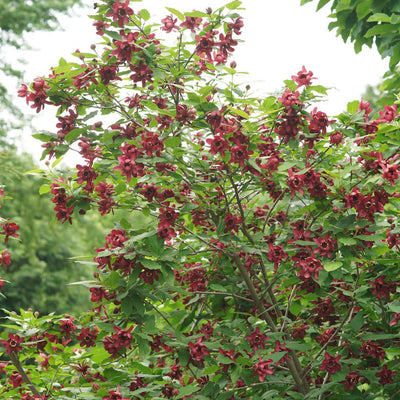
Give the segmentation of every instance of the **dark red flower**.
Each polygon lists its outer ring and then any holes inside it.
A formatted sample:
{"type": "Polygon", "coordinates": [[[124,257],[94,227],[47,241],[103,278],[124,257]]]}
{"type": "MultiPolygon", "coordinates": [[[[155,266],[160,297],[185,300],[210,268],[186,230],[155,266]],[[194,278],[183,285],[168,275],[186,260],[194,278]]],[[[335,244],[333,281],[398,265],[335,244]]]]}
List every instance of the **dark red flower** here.
{"type": "Polygon", "coordinates": [[[336,372],[341,370],[341,367],[339,363],[339,359],[341,358],[341,354],[335,357],[330,355],[326,352],[325,351],[324,359],[320,367],[319,368],[320,371],[326,371],[331,375],[336,372]]]}
{"type": "Polygon", "coordinates": [[[314,251],[315,255],[319,253],[322,257],[326,256],[330,259],[332,257],[332,253],[336,250],[337,246],[337,240],[333,238],[331,238],[329,234],[328,234],[323,237],[313,238],[313,242],[317,243],[317,247],[314,251]]]}
{"type": "Polygon", "coordinates": [[[342,132],[337,131],[335,132],[330,134],[330,143],[335,145],[338,146],[339,144],[344,142],[344,136],[342,132]]]}
{"type": "Polygon", "coordinates": [[[389,298],[391,293],[393,294],[397,292],[396,291],[397,284],[391,280],[386,280],[386,277],[387,276],[383,275],[378,278],[377,278],[373,281],[369,281],[368,283],[373,286],[372,293],[377,296],[377,298],[383,299],[385,298],[389,298]]]}
{"type": "Polygon", "coordinates": [[[126,237],[126,233],[124,230],[120,229],[114,229],[105,237],[105,242],[110,245],[111,248],[116,248],[123,247],[125,242],[129,239],[126,237]]]}
{"type": "Polygon", "coordinates": [[[114,166],[114,170],[121,171],[121,175],[126,176],[128,183],[134,177],[144,176],[144,165],[141,163],[136,163],[136,159],[143,154],[143,150],[133,145],[123,144],[125,145],[120,148],[122,155],[118,157],[119,166],[115,167],[114,166]]]}
{"type": "Polygon", "coordinates": [[[142,278],[144,281],[145,282],[151,285],[155,284],[154,283],[154,281],[158,281],[159,277],[160,271],[158,270],[143,268],[143,271],[139,274],[139,278],[142,278]]]}
{"type": "Polygon", "coordinates": [[[202,337],[199,337],[194,344],[192,341],[188,343],[190,354],[191,359],[196,361],[200,366],[203,366],[204,362],[203,361],[205,356],[209,355],[210,353],[208,349],[207,350],[207,346],[202,343],[203,339],[202,337]]]}
{"type": "Polygon", "coordinates": [[[174,19],[172,15],[169,15],[164,18],[161,21],[164,26],[163,25],[160,29],[169,33],[173,30],[177,30],[179,28],[176,24],[177,20],[177,18],[174,19]]]}
{"type": "Polygon", "coordinates": [[[254,351],[256,351],[259,349],[264,349],[265,347],[265,343],[267,339],[271,339],[267,335],[260,333],[260,328],[258,327],[248,335],[246,335],[246,338],[249,342],[254,351]]]}
{"type": "Polygon", "coordinates": [[[4,267],[9,266],[11,263],[11,257],[10,253],[7,252],[7,249],[4,249],[0,254],[0,266],[4,265],[4,267]]]}
{"type": "Polygon", "coordinates": [[[280,98],[277,98],[277,101],[281,102],[284,107],[288,107],[289,108],[294,106],[298,106],[302,104],[304,104],[299,100],[298,99],[300,95],[300,92],[296,91],[294,92],[289,89],[287,89],[282,95],[280,98]]]}
{"type": "Polygon", "coordinates": [[[384,123],[388,123],[392,122],[395,118],[395,117],[399,115],[397,112],[397,105],[390,106],[386,105],[384,106],[384,110],[379,112],[379,115],[382,117],[376,120],[379,122],[384,123]]]}
{"type": "Polygon", "coordinates": [[[370,107],[370,103],[367,101],[363,99],[362,98],[359,104],[358,109],[357,111],[361,112],[363,111],[365,112],[364,116],[368,119],[369,114],[373,111],[372,110],[370,107]]]}
{"type": "Polygon", "coordinates": [[[308,279],[313,278],[318,281],[319,275],[319,271],[324,269],[321,262],[312,255],[312,256],[300,261],[296,264],[296,266],[300,266],[300,271],[298,274],[301,280],[305,281],[308,279]]]}
{"type": "Polygon", "coordinates": [[[72,317],[70,317],[64,320],[60,320],[60,328],[62,333],[66,334],[68,338],[70,337],[71,333],[75,333],[74,332],[77,328],[74,324],[74,318],[72,317]]]}
{"type": "Polygon", "coordinates": [[[326,133],[326,129],[328,125],[336,121],[332,120],[328,120],[327,116],[324,112],[318,111],[315,107],[311,113],[312,118],[310,122],[309,129],[311,133],[320,133],[324,134],[326,133]]]}
{"type": "Polygon", "coordinates": [[[114,65],[115,66],[106,67],[108,66],[99,69],[99,74],[101,78],[103,84],[107,85],[110,81],[115,80],[121,80],[123,79],[118,76],[117,75],[118,71],[118,67],[114,65]]]}
{"type": "Polygon", "coordinates": [[[118,27],[123,27],[124,25],[129,23],[129,16],[133,14],[133,10],[128,6],[129,4],[129,0],[127,0],[123,3],[121,5],[120,0],[116,0],[115,4],[112,7],[113,12],[109,12],[105,15],[108,17],[112,17],[113,18],[113,22],[118,22],[118,27]]]}
{"type": "Polygon", "coordinates": [[[171,398],[175,397],[179,395],[179,389],[175,388],[168,384],[166,384],[162,390],[163,397],[167,398],[171,398]]]}
{"type": "Polygon", "coordinates": [[[386,354],[382,347],[377,343],[375,341],[369,340],[366,341],[362,340],[362,345],[359,352],[363,353],[363,358],[368,357],[377,358],[382,361],[384,360],[386,354]]]}
{"type": "Polygon", "coordinates": [[[182,104],[178,104],[176,107],[176,115],[175,120],[181,122],[188,123],[195,118],[196,111],[192,108],[188,109],[187,105],[182,104]]]}
{"type": "Polygon", "coordinates": [[[383,385],[390,384],[394,383],[392,377],[397,373],[387,368],[387,365],[383,365],[382,370],[374,375],[378,377],[379,377],[379,383],[383,385]]]}
{"type": "Polygon", "coordinates": [[[116,358],[123,350],[131,348],[131,342],[133,339],[131,332],[133,328],[133,324],[129,329],[122,329],[115,326],[113,328],[116,333],[111,336],[106,336],[104,339],[103,344],[106,351],[111,354],[111,358],[116,358]]]}
{"type": "Polygon", "coordinates": [[[115,54],[119,61],[126,61],[131,64],[132,56],[132,52],[137,52],[141,50],[136,44],[139,34],[138,32],[130,32],[125,34],[124,30],[120,32],[121,37],[121,41],[115,41],[114,44],[116,47],[112,52],[113,56],[115,54]]]}
{"type": "Polygon", "coordinates": [[[272,243],[268,243],[269,250],[268,255],[268,260],[274,262],[274,265],[275,271],[280,263],[281,264],[284,259],[288,258],[288,255],[283,249],[284,246],[274,245],[272,243]]]}
{"type": "Polygon", "coordinates": [[[295,196],[296,192],[300,194],[304,194],[305,193],[303,188],[304,182],[304,174],[294,174],[295,170],[291,168],[288,169],[288,174],[287,183],[291,191],[291,195],[292,199],[295,196]]]}
{"type": "Polygon", "coordinates": [[[96,34],[102,36],[105,34],[104,29],[108,28],[110,25],[107,23],[103,21],[95,21],[92,25],[96,27],[96,34]]]}
{"type": "Polygon", "coordinates": [[[124,398],[119,390],[119,384],[116,391],[110,391],[108,392],[109,396],[103,396],[103,400],[130,400],[130,398],[124,398]]]}
{"type": "Polygon", "coordinates": [[[219,135],[215,135],[212,139],[210,138],[205,140],[209,145],[210,143],[210,153],[214,155],[218,153],[223,157],[225,157],[225,150],[229,149],[229,142],[223,136],[219,135]]]}
{"type": "Polygon", "coordinates": [[[243,17],[239,17],[229,24],[228,22],[228,28],[234,32],[235,34],[240,35],[241,33],[241,29],[244,25],[242,18],[243,17]]]}
{"type": "Polygon", "coordinates": [[[153,82],[152,77],[153,71],[149,68],[147,64],[141,61],[138,65],[130,65],[130,69],[134,72],[130,77],[131,80],[136,83],[137,82],[141,82],[143,88],[146,84],[146,82],[153,82]]]}
{"type": "Polygon", "coordinates": [[[208,31],[205,35],[201,36],[201,37],[197,35],[195,37],[196,42],[197,40],[196,54],[200,56],[201,57],[206,56],[209,62],[213,61],[212,60],[211,54],[214,44],[214,40],[212,36],[212,31],[208,31]]]}
{"type": "Polygon", "coordinates": [[[191,32],[195,33],[195,31],[199,28],[201,21],[202,23],[202,18],[198,17],[192,17],[186,16],[185,19],[186,20],[179,25],[182,27],[186,27],[186,28],[191,30],[191,32]]]}
{"type": "Polygon", "coordinates": [[[13,371],[9,378],[9,383],[15,388],[21,386],[24,381],[22,376],[16,371],[13,371]]]}
{"type": "Polygon", "coordinates": [[[305,335],[306,335],[306,331],[309,327],[309,325],[305,324],[300,325],[302,326],[297,326],[293,328],[292,335],[293,339],[299,339],[297,338],[304,339],[305,335]]]}
{"type": "Polygon", "coordinates": [[[266,360],[261,360],[261,355],[259,355],[259,362],[255,364],[253,368],[255,372],[255,373],[250,376],[253,376],[258,375],[260,383],[261,382],[263,382],[267,376],[274,373],[273,369],[269,366],[274,362],[270,359],[266,360]]]}
{"type": "Polygon", "coordinates": [[[241,217],[237,215],[233,215],[232,213],[228,212],[225,217],[224,221],[225,223],[225,227],[224,232],[230,232],[235,231],[233,232],[238,232],[239,228],[243,221],[241,217]]]}
{"type": "Polygon", "coordinates": [[[312,79],[316,79],[311,71],[307,71],[305,67],[303,66],[301,71],[300,71],[295,75],[292,76],[292,80],[296,82],[297,83],[297,87],[296,89],[304,85],[305,86],[309,86],[311,85],[311,81],[312,79]]]}
{"type": "Polygon", "coordinates": [[[24,338],[16,334],[10,333],[8,335],[8,340],[1,340],[0,342],[6,350],[7,355],[8,354],[15,353],[22,351],[22,346],[20,345],[24,342],[24,338]]]}
{"type": "Polygon", "coordinates": [[[350,372],[346,374],[346,377],[344,382],[342,383],[345,383],[345,388],[344,386],[345,391],[349,390],[352,391],[356,388],[358,384],[361,377],[359,371],[350,371],[350,372]]]}
{"type": "Polygon", "coordinates": [[[92,347],[96,345],[96,341],[99,331],[97,327],[91,330],[89,329],[91,328],[82,328],[80,333],[76,338],[76,339],[81,341],[80,344],[81,347],[92,347]]]}
{"type": "Polygon", "coordinates": [[[245,145],[236,145],[231,148],[231,157],[229,161],[229,163],[235,163],[239,164],[239,166],[243,167],[245,163],[245,161],[249,160],[250,157],[253,153],[253,151],[248,149],[245,145]]]}
{"type": "Polygon", "coordinates": [[[170,227],[164,226],[159,226],[157,232],[159,238],[164,238],[162,239],[168,240],[172,239],[172,238],[177,236],[177,235],[174,229],[170,227]]]}
{"type": "Polygon", "coordinates": [[[69,111],[69,115],[67,116],[62,117],[58,117],[59,123],[55,124],[57,128],[61,128],[57,131],[57,137],[61,140],[63,140],[68,133],[75,128],[75,121],[77,117],[77,115],[74,111],[70,109],[69,111]]]}
{"type": "Polygon", "coordinates": [[[73,86],[79,89],[85,88],[86,89],[90,87],[91,83],[97,85],[98,83],[96,76],[96,67],[93,65],[82,65],[81,67],[86,69],[81,73],[71,78],[73,78],[74,79],[73,86]]]}
{"type": "Polygon", "coordinates": [[[16,232],[19,230],[19,226],[15,223],[11,222],[6,222],[2,224],[1,225],[3,229],[4,230],[0,233],[5,236],[4,242],[7,243],[8,243],[9,237],[13,237],[18,238],[20,235],[16,232]]]}

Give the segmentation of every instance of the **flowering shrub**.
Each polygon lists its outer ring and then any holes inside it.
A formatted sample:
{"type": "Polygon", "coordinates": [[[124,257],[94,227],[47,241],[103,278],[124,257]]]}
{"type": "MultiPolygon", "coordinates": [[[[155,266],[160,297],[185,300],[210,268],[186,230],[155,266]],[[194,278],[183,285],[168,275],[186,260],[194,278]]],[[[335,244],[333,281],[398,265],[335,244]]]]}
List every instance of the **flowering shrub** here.
{"type": "Polygon", "coordinates": [[[41,316],[28,310],[10,314],[7,327],[14,331],[3,335],[2,394],[5,398],[44,399],[57,398],[68,399],[237,399],[318,399],[327,398],[394,399],[398,396],[400,308],[398,274],[400,235],[397,219],[400,210],[398,149],[399,145],[397,105],[383,109],[378,120],[369,120],[369,105],[364,101],[350,103],[346,112],[331,119],[313,104],[327,89],[314,84],[315,76],[304,67],[286,82],[281,97],[254,98],[234,83],[236,63],[226,64],[238,44],[244,23],[238,12],[241,2],[236,0],[215,11],[182,13],[173,9],[157,24],[149,24],[150,14],[121,1],[97,3],[94,25],[102,39],[101,48],[93,46],[94,53],[75,52],[78,63],[62,60],[48,78],[39,78],[29,87],[25,85],[19,93],[39,111],[50,105],[56,106],[59,132],[34,135],[45,143],[43,157],[56,158],[53,167],[67,151],[78,151],[82,159],[70,177],[60,177],[52,168],[47,172],[56,218],[62,223],[79,224],[79,215],[91,210],[104,216],[120,208],[148,216],[148,226],[138,227],[133,219],[117,219],[94,259],[97,270],[88,286],[93,308],[79,316],[41,316]],[[176,45],[166,46],[161,38],[172,33],[179,36],[176,45]]]}
{"type": "MultiPolygon", "coordinates": [[[[10,238],[19,238],[19,233],[17,233],[19,229],[19,225],[15,223],[10,221],[9,219],[5,219],[0,216],[0,236],[4,239],[4,243],[7,244],[10,238]]],[[[6,268],[11,265],[12,261],[11,260],[11,255],[6,248],[0,250],[0,267],[6,268]]],[[[0,199],[7,199],[3,188],[0,187],[0,199]]],[[[1,293],[4,283],[0,275],[0,296],[5,296],[1,293]]],[[[1,203],[0,206],[1,209],[1,203]]]]}

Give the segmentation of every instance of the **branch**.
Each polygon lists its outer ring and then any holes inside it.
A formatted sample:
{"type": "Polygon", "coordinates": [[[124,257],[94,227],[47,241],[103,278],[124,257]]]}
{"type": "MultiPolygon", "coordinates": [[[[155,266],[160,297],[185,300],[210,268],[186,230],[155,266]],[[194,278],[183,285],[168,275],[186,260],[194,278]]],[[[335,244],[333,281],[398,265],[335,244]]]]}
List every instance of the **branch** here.
{"type": "Polygon", "coordinates": [[[41,397],[41,395],[32,382],[24,370],[22,366],[16,353],[12,352],[9,355],[12,362],[16,368],[26,384],[27,384],[32,392],[35,396],[41,397]]]}

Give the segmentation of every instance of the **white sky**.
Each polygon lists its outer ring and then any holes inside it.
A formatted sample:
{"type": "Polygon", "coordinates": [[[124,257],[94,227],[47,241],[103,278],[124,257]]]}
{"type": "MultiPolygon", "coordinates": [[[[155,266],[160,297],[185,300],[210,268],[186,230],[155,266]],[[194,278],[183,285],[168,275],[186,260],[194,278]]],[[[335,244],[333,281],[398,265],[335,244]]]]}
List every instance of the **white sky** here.
{"type": "MultiPolygon", "coordinates": [[[[388,68],[388,59],[382,60],[375,48],[369,49],[365,47],[361,53],[355,54],[351,43],[343,44],[342,39],[327,30],[329,10],[329,6],[315,13],[316,1],[300,7],[300,0],[243,0],[244,11],[240,11],[245,24],[240,37],[246,43],[239,43],[232,59],[237,62],[237,70],[248,72],[246,84],[250,84],[252,93],[266,94],[279,90],[283,85],[283,80],[288,79],[299,71],[303,65],[319,79],[313,82],[333,89],[329,93],[329,102],[319,105],[319,109],[331,115],[337,114],[344,110],[348,102],[361,98],[367,84],[374,85],[379,83],[383,74],[388,68]]],[[[95,34],[94,21],[88,18],[88,14],[94,13],[92,0],[83,0],[87,6],[86,10],[71,18],[62,18],[63,32],[43,32],[31,34],[27,38],[34,50],[23,55],[28,61],[25,83],[31,82],[35,77],[48,74],[51,67],[57,65],[60,57],[77,62],[70,54],[79,48],[82,52],[90,52],[90,45],[99,41],[100,37],[95,34]]],[[[169,13],[164,7],[169,6],[181,11],[204,10],[210,5],[214,10],[230,1],[215,0],[208,2],[189,0],[145,0],[141,2],[131,2],[130,6],[136,11],[146,7],[157,22],[169,13]]],[[[55,109],[50,112],[42,112],[34,117],[34,124],[37,130],[54,130],[56,121],[53,117],[55,109]]],[[[34,154],[35,159],[39,160],[41,152],[41,143],[29,137],[29,133],[23,132],[23,149],[34,154]]],[[[30,110],[21,99],[19,103],[24,112],[29,114],[30,110]]]]}

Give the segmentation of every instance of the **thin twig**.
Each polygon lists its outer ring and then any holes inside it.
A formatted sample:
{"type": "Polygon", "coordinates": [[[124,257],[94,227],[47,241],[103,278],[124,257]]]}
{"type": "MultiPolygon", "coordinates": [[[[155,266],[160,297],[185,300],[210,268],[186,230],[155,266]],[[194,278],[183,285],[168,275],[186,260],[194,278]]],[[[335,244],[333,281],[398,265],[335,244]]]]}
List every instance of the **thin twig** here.
{"type": "Polygon", "coordinates": [[[27,384],[32,392],[35,396],[41,397],[41,395],[32,382],[26,373],[22,366],[16,353],[12,352],[9,355],[12,362],[16,368],[26,384],[27,384]]]}

